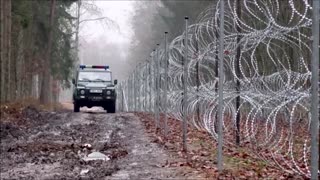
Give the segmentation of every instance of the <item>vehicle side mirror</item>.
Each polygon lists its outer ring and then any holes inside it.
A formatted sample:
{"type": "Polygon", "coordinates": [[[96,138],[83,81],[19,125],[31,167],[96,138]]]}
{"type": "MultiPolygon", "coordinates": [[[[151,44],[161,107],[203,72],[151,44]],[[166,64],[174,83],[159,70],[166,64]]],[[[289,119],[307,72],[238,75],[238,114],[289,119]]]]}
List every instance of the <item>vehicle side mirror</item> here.
{"type": "Polygon", "coordinates": [[[114,85],[117,85],[118,82],[116,78],[114,81],[114,85]]]}
{"type": "Polygon", "coordinates": [[[75,79],[72,79],[72,84],[75,84],[75,79]]]}

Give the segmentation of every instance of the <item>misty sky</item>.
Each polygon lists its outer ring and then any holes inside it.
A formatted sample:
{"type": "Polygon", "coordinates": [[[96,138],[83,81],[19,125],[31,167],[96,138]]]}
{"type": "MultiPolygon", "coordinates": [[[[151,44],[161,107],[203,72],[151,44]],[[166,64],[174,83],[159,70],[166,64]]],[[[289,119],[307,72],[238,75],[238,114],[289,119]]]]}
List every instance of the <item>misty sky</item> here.
{"type": "MultiPolygon", "coordinates": [[[[104,0],[105,1],[94,1],[95,5],[96,5],[101,9],[102,15],[111,19],[118,25],[119,29],[111,26],[107,26],[99,21],[90,22],[86,22],[80,25],[80,60],[85,64],[109,64],[113,73],[115,78],[119,79],[123,79],[127,76],[126,71],[127,67],[125,62],[128,54],[129,48],[132,38],[133,33],[131,24],[130,19],[134,12],[134,8],[133,7],[134,1],[126,1],[122,0],[120,1],[112,0],[108,1],[104,0]]],[[[89,19],[96,18],[97,16],[86,13],[81,19],[89,19]]]]}
{"type": "Polygon", "coordinates": [[[132,34],[132,30],[130,22],[130,17],[133,13],[133,1],[122,1],[124,0],[119,1],[115,0],[111,1],[112,0],[106,1],[107,0],[98,1],[96,0],[95,3],[102,11],[103,16],[108,17],[119,25],[120,33],[115,29],[111,27],[102,26],[101,22],[96,21],[94,22],[87,22],[82,26],[81,33],[87,40],[97,39],[103,37],[107,41],[118,43],[128,43],[130,40],[132,34]]]}

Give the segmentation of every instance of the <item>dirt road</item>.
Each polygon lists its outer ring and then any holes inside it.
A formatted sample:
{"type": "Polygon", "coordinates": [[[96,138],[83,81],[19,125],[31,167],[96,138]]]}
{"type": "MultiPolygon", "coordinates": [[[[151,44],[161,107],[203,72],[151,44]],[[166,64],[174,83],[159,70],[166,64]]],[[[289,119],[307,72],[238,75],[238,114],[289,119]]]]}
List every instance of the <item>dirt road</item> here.
{"type": "Polygon", "coordinates": [[[40,112],[32,108],[27,108],[24,112],[25,122],[20,124],[18,123],[13,124],[8,122],[2,123],[1,140],[1,179],[201,179],[200,175],[191,171],[185,167],[170,167],[166,166],[167,163],[176,161],[177,159],[154,143],[151,140],[146,134],[144,128],[138,118],[132,114],[126,113],[106,114],[104,111],[94,110],[77,113],[66,110],[59,112],[40,112]],[[106,155],[104,160],[90,160],[86,159],[93,152],[98,152],[106,155]]]}

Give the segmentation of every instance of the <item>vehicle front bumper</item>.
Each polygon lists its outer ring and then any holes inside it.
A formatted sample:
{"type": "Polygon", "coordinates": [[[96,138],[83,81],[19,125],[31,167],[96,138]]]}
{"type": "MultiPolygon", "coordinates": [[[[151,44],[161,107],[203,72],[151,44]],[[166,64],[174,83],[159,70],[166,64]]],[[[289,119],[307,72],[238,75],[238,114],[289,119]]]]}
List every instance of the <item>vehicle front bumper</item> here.
{"type": "Polygon", "coordinates": [[[79,95],[74,98],[74,103],[76,103],[81,106],[104,106],[111,103],[114,103],[116,99],[116,97],[112,95],[108,96],[98,95],[99,94],[93,95],[95,94],[91,94],[89,95],[79,95]]]}

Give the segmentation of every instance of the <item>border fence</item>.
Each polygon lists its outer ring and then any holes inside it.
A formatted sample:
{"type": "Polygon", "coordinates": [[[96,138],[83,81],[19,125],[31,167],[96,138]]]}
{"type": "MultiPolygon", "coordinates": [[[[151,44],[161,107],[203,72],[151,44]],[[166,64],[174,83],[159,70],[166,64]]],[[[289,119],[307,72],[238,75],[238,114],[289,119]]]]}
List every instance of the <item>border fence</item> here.
{"type": "Polygon", "coordinates": [[[183,121],[183,128],[182,132],[184,149],[187,150],[186,137],[186,124],[190,124],[195,128],[207,131],[221,146],[237,145],[246,146],[255,151],[261,159],[271,162],[284,170],[304,175],[315,180],[319,175],[319,22],[319,0],[284,1],[276,0],[271,1],[257,0],[224,0],[204,10],[194,24],[188,25],[188,18],[185,18],[185,32],[168,43],[168,33],[165,32],[161,41],[150,54],[150,58],[138,64],[130,77],[118,85],[117,90],[118,94],[117,107],[118,111],[135,112],[147,112],[153,114],[157,126],[168,133],[167,120],[170,117],[183,121]],[[160,115],[164,115],[164,120],[160,121],[160,115]]]}

